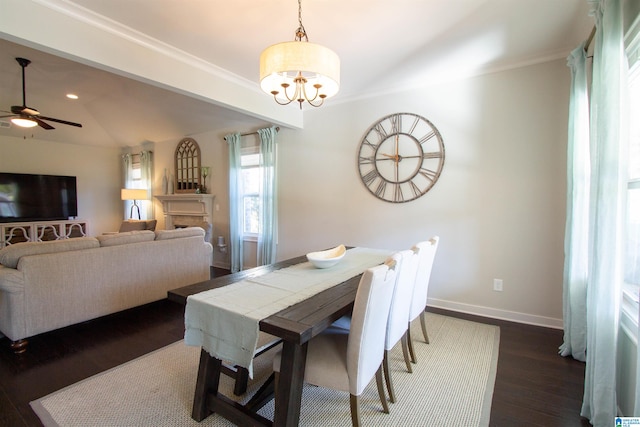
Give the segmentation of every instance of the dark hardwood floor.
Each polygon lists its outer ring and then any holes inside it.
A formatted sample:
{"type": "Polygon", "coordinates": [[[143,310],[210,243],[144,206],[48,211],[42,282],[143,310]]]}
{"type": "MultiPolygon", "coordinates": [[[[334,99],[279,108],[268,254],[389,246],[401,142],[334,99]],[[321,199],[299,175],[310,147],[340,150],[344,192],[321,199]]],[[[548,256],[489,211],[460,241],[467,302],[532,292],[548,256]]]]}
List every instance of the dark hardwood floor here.
{"type": "MultiPolygon", "coordinates": [[[[27,354],[14,355],[9,348],[9,342],[6,338],[0,339],[0,426],[38,426],[42,425],[29,406],[29,402],[93,375],[116,366],[183,338],[184,324],[184,306],[164,300],[31,338],[27,354]]],[[[562,341],[562,331],[461,314],[434,309],[429,310],[434,312],[500,326],[500,351],[491,414],[491,426],[589,426],[588,422],[579,416],[583,388],[584,364],[558,355],[557,350],[562,341]]]]}

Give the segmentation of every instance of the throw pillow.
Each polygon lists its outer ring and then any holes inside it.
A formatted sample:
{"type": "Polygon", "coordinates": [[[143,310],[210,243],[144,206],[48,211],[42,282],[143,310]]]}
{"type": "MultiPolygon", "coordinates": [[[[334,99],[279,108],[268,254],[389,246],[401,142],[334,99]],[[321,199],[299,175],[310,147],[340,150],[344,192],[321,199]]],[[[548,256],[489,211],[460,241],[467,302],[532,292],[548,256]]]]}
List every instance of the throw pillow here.
{"type": "Polygon", "coordinates": [[[139,231],[134,231],[112,234],[102,235],[95,237],[99,242],[101,247],[108,247],[142,242],[153,241],[155,237],[154,232],[146,230],[141,230],[139,231]]]}
{"type": "Polygon", "coordinates": [[[201,236],[204,238],[205,233],[203,229],[199,227],[187,227],[171,230],[159,230],[155,232],[156,236],[155,240],[167,240],[171,239],[197,236],[201,236]]]}

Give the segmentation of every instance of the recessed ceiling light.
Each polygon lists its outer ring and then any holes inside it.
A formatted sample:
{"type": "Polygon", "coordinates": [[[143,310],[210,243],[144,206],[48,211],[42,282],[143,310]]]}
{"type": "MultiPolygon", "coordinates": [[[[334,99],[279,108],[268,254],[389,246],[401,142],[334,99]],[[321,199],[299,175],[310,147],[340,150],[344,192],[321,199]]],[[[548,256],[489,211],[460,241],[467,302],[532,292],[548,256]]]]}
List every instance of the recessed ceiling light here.
{"type": "Polygon", "coordinates": [[[67,98],[76,100],[77,99],[79,98],[78,95],[71,93],[70,93],[66,95],[67,98]]]}

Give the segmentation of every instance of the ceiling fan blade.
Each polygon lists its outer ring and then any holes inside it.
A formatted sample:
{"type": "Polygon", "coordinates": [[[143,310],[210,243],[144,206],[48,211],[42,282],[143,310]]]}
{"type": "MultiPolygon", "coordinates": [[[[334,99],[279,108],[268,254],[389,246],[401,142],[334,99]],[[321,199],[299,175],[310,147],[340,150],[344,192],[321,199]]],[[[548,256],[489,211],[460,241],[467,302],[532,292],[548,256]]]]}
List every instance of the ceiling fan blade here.
{"type": "MultiPolygon", "coordinates": [[[[23,106],[11,106],[11,113],[15,116],[19,116],[25,119],[31,120],[37,123],[41,127],[48,130],[55,128],[42,120],[51,121],[67,125],[78,127],[82,127],[81,124],[59,119],[41,116],[37,109],[26,107],[26,94],[25,73],[25,69],[31,62],[30,60],[23,58],[15,58],[21,67],[22,71],[22,84],[23,106]]],[[[1,116],[4,117],[12,117],[10,116],[1,116]]]]}
{"type": "Polygon", "coordinates": [[[13,114],[8,115],[0,116],[0,119],[3,118],[15,117],[17,115],[13,114]]]}
{"type": "Polygon", "coordinates": [[[37,122],[39,126],[47,130],[50,130],[55,129],[54,127],[43,121],[38,117],[37,117],[34,116],[29,118],[37,122]]]}
{"type": "MultiPolygon", "coordinates": [[[[37,118],[44,120],[51,121],[59,123],[77,127],[82,127],[82,125],[81,124],[63,120],[59,119],[51,118],[50,117],[38,116],[37,118]]],[[[36,119],[36,116],[32,118],[36,119]]]]}

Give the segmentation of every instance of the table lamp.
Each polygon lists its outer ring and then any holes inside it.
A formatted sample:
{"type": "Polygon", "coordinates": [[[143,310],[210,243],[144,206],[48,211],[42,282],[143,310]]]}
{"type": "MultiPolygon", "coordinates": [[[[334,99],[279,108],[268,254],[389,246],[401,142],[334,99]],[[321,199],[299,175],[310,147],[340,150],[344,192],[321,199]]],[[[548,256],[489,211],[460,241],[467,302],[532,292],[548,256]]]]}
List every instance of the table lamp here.
{"type": "Polygon", "coordinates": [[[148,199],[148,190],[144,189],[121,189],[121,198],[124,202],[124,200],[133,200],[133,204],[130,211],[130,219],[134,219],[133,218],[134,207],[137,211],[137,215],[138,219],[141,219],[139,206],[137,204],[137,200],[144,200],[148,199]]]}

